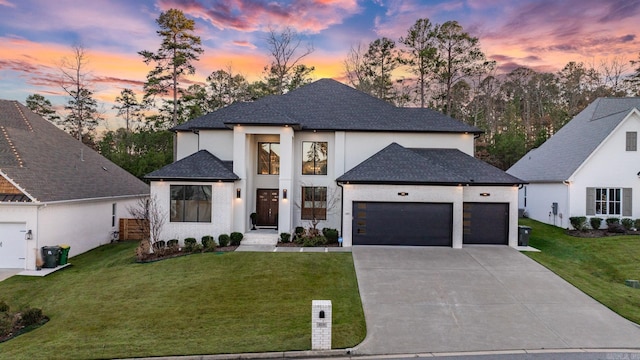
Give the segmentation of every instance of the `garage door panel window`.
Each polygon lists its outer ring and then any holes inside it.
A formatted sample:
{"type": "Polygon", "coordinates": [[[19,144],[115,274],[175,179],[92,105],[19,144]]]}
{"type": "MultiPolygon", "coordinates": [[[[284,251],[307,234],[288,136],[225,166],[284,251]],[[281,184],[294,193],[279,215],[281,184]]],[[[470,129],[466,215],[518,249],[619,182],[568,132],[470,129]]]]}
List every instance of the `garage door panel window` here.
{"type": "Polygon", "coordinates": [[[302,142],[303,153],[302,174],[305,175],[327,175],[328,149],[328,142],[302,142]]]}
{"type": "Polygon", "coordinates": [[[301,220],[326,220],[327,204],[327,187],[302,187],[302,197],[303,199],[301,209],[301,220]]]}
{"type": "Polygon", "coordinates": [[[170,189],[171,195],[171,200],[170,209],[171,211],[170,222],[211,222],[212,194],[212,189],[210,185],[171,185],[170,189]]]}

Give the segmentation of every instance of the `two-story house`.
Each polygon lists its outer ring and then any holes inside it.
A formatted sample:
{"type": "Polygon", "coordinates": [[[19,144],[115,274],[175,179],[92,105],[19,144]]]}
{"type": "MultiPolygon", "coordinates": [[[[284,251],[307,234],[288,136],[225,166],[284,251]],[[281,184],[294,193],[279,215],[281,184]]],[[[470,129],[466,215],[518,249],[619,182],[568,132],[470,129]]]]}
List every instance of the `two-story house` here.
{"type": "Polygon", "coordinates": [[[473,157],[474,138],[482,131],[430,109],[399,108],[330,79],[322,79],[283,95],[266,97],[250,103],[236,103],[175,127],[177,146],[177,161],[148,175],[152,193],[168,216],[162,235],[165,239],[217,235],[234,231],[250,233],[251,225],[250,214],[255,213],[258,227],[274,229],[274,244],[279,232],[291,232],[297,226],[309,227],[316,222],[318,228],[330,227],[339,229],[344,246],[372,244],[429,245],[460,247],[464,244],[517,244],[517,193],[522,181],[473,157]]]}

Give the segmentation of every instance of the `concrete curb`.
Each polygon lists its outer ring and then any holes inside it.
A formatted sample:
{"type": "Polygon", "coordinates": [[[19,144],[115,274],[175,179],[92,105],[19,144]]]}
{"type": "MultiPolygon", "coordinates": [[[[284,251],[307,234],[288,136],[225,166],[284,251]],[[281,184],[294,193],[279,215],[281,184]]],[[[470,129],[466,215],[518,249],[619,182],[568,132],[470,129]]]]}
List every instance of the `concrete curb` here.
{"type": "Polygon", "coordinates": [[[635,353],[640,354],[640,348],[582,348],[568,349],[560,348],[558,349],[505,350],[487,351],[447,352],[435,352],[373,355],[371,354],[353,354],[352,349],[340,349],[317,351],[296,351],[274,352],[206,355],[175,356],[140,358],[127,358],[118,360],[222,360],[245,359],[310,359],[319,358],[346,359],[385,359],[414,358],[418,357],[425,358],[433,358],[457,356],[478,356],[522,354],[563,353],[635,353]]]}

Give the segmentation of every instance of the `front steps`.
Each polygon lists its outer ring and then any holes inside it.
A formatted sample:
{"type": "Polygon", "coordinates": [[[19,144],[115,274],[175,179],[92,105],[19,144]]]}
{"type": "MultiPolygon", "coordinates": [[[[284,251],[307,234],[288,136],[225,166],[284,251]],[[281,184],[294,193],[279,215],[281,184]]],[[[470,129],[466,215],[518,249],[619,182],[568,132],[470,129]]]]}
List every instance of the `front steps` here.
{"type": "Polygon", "coordinates": [[[258,245],[273,246],[277,245],[279,235],[276,229],[259,229],[250,231],[244,233],[244,236],[241,242],[241,246],[244,245],[258,245]]]}

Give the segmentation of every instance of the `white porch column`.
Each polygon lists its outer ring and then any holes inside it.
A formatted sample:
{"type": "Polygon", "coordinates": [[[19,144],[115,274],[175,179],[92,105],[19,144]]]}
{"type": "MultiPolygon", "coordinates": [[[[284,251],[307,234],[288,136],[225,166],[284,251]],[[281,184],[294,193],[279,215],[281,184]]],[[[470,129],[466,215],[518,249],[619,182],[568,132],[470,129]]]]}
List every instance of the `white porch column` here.
{"type": "Polygon", "coordinates": [[[235,231],[243,233],[247,230],[247,220],[248,216],[247,209],[247,201],[248,197],[247,186],[247,159],[248,144],[246,140],[247,135],[243,127],[239,125],[234,127],[233,152],[233,170],[235,174],[239,176],[240,180],[236,182],[235,186],[241,190],[241,198],[239,199],[235,198],[235,191],[234,195],[232,224],[231,228],[235,231]]]}
{"type": "Polygon", "coordinates": [[[294,203],[293,195],[295,190],[292,189],[293,181],[293,164],[295,157],[293,144],[294,130],[290,127],[283,127],[280,133],[280,166],[279,185],[280,197],[278,214],[278,232],[290,232],[292,221],[292,207],[294,203]],[[285,189],[287,198],[285,200],[285,189]]]}

